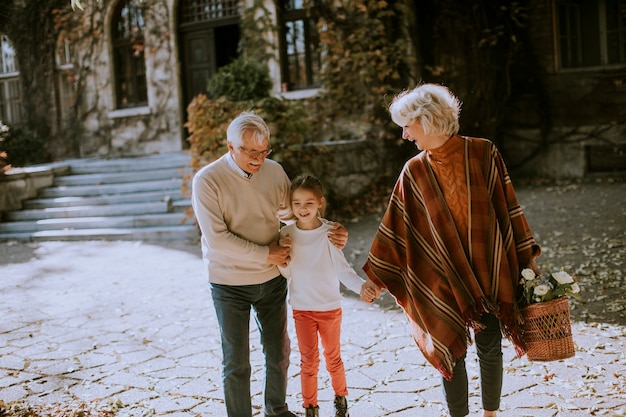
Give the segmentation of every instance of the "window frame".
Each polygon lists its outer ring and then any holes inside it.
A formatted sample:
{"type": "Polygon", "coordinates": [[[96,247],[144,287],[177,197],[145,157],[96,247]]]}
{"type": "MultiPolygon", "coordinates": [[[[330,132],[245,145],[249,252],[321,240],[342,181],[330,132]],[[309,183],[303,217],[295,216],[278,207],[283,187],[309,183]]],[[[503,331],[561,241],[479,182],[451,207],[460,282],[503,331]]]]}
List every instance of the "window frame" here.
{"type": "Polygon", "coordinates": [[[626,66],[626,25],[622,26],[617,22],[617,28],[608,28],[608,18],[611,11],[607,11],[607,2],[614,2],[626,11],[626,0],[601,0],[597,2],[589,3],[582,0],[553,0],[552,7],[554,23],[553,27],[554,49],[555,47],[554,62],[556,70],[560,72],[573,72],[612,68],[618,68],[626,66]],[[609,45],[609,37],[612,34],[617,37],[617,50],[620,55],[617,62],[610,62],[611,51],[609,45]],[[577,60],[577,63],[565,63],[563,58],[566,53],[571,61],[577,60]],[[582,6],[588,7],[593,5],[593,10],[584,11],[582,6]],[[580,19],[574,23],[576,27],[570,24],[575,18],[575,14],[580,19]],[[624,50],[619,49],[620,41],[624,50]],[[566,46],[564,40],[570,41],[566,46]],[[585,60],[592,61],[586,65],[585,60]],[[571,9],[566,14],[566,8],[571,9]],[[564,17],[571,17],[565,20],[564,17]]]}
{"type": "Polygon", "coordinates": [[[23,101],[20,74],[15,51],[11,42],[7,35],[0,33],[0,121],[16,124],[22,123],[24,119],[23,101]]]}
{"type": "Polygon", "coordinates": [[[112,18],[110,28],[111,38],[112,68],[115,99],[115,109],[124,109],[148,106],[147,78],[145,54],[145,20],[143,16],[142,7],[134,0],[122,0],[116,4],[112,18]],[[123,13],[128,13],[124,17],[123,13]]]}
{"type": "Polygon", "coordinates": [[[322,65],[322,50],[316,23],[316,7],[307,7],[302,0],[280,0],[279,5],[279,23],[280,37],[279,41],[280,53],[281,83],[281,92],[287,92],[321,88],[320,74],[322,65]],[[287,41],[289,34],[288,25],[300,23],[303,30],[302,37],[297,37],[303,42],[303,50],[293,54],[289,54],[289,48],[294,44],[287,41]],[[291,57],[301,55],[304,61],[293,70],[291,63],[291,57]],[[303,72],[294,78],[295,72],[303,72]]]}
{"type": "Polygon", "coordinates": [[[55,55],[56,65],[56,84],[57,82],[56,94],[58,110],[58,116],[62,127],[69,127],[71,124],[72,113],[71,109],[75,105],[77,90],[76,90],[72,46],[66,35],[60,34],[55,55]]]}

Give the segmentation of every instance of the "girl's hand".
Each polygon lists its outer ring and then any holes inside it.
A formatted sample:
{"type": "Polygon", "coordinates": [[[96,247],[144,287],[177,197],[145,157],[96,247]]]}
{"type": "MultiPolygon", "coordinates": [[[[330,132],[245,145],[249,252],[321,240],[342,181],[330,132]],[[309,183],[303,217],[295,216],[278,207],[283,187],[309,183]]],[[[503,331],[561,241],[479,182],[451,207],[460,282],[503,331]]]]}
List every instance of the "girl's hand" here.
{"type": "Polygon", "coordinates": [[[360,295],[361,300],[369,303],[373,303],[375,299],[380,297],[381,293],[381,289],[369,279],[363,283],[361,288],[360,295]]]}
{"type": "Polygon", "coordinates": [[[292,246],[292,239],[289,235],[285,235],[279,239],[279,245],[282,247],[291,248],[292,246]]]}

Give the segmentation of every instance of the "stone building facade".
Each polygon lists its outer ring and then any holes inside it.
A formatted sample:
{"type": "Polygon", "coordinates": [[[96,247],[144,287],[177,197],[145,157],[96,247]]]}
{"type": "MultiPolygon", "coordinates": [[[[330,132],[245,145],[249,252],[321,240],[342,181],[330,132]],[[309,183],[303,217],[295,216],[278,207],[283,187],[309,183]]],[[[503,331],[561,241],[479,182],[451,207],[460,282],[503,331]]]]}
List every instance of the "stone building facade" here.
{"type": "MultiPolygon", "coordinates": [[[[82,130],[80,148],[81,156],[128,156],[180,150],[185,148],[186,107],[195,95],[206,91],[207,82],[216,71],[239,55],[240,25],[243,12],[254,0],[96,0],[89,2],[83,0],[84,10],[74,12],[79,21],[75,32],[63,34],[58,41],[57,62],[58,78],[56,100],[66,125],[77,122],[82,130]]],[[[257,4],[279,28],[280,39],[275,39],[277,33],[258,33],[277,49],[269,51],[268,67],[274,85],[272,93],[290,98],[298,98],[315,94],[320,85],[316,77],[315,49],[308,48],[315,42],[301,0],[268,1],[257,4]]],[[[6,66],[6,70],[0,72],[0,83],[8,84],[9,80],[15,85],[20,71],[14,66],[6,66]]],[[[17,94],[13,94],[13,107],[3,107],[1,120],[20,122],[19,112],[9,113],[18,103],[17,94]]],[[[14,55],[8,38],[2,37],[4,49],[14,55]]],[[[13,62],[12,56],[6,56],[3,62],[13,62]]]]}
{"type": "Polygon", "coordinates": [[[80,149],[82,155],[108,155],[129,156],[181,150],[185,148],[185,133],[186,107],[194,95],[205,92],[208,78],[238,54],[239,29],[238,24],[241,17],[241,4],[235,0],[147,0],[143,2],[126,0],[104,0],[97,4],[91,3],[96,9],[84,9],[84,20],[101,24],[102,35],[96,40],[91,37],[84,37],[73,44],[75,58],[91,69],[83,72],[81,87],[84,91],[79,107],[84,139],[80,149]]]}
{"type": "MultiPolygon", "coordinates": [[[[240,28],[244,10],[255,7],[279,29],[258,35],[274,46],[269,52],[268,66],[273,85],[272,94],[295,99],[316,94],[320,87],[318,75],[321,63],[317,30],[307,17],[302,0],[195,0],[96,0],[85,3],[85,10],[80,12],[77,33],[67,33],[58,40],[57,63],[58,77],[56,101],[66,126],[74,125],[81,129],[79,155],[104,157],[141,155],[182,150],[186,148],[185,133],[186,107],[194,95],[204,92],[211,75],[239,54],[240,28]]],[[[520,165],[519,173],[559,177],[581,177],[591,172],[626,171],[626,0],[529,0],[529,39],[536,62],[538,76],[533,87],[514,104],[519,110],[511,120],[505,132],[504,153],[515,162],[531,161],[520,165]]],[[[9,65],[8,49],[3,46],[3,67],[0,71],[0,115],[4,121],[20,117],[16,108],[15,80],[20,70],[9,65]]],[[[10,41],[2,37],[4,46],[10,41]]]]}

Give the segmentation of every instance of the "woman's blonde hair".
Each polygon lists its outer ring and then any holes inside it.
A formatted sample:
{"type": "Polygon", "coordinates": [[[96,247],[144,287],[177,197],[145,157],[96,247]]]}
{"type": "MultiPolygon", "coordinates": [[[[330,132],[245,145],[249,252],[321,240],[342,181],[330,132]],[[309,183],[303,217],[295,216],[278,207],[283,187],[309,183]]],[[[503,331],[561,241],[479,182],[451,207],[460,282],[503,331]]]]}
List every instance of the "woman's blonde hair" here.
{"type": "Polygon", "coordinates": [[[406,90],[396,96],[390,105],[389,109],[393,122],[402,127],[418,122],[422,127],[426,135],[453,135],[458,133],[459,127],[459,118],[461,103],[458,99],[447,87],[436,84],[423,84],[412,90],[406,90]]]}

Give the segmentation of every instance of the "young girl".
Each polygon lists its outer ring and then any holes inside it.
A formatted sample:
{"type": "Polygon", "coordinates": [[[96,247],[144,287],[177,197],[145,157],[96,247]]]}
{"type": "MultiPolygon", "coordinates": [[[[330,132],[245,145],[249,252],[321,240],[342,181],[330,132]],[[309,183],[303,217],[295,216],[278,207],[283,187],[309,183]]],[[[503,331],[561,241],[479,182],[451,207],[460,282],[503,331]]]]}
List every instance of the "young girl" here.
{"type": "Polygon", "coordinates": [[[325,200],[320,180],[310,175],[301,175],[291,183],[291,208],[298,221],[281,229],[280,245],[291,247],[291,261],[288,266],[279,266],[282,275],[288,279],[289,295],[289,302],[292,307],[297,338],[301,356],[301,379],[303,403],[306,417],[317,417],[319,408],[317,399],[319,362],[318,333],[321,339],[327,369],[330,375],[335,396],[336,417],[348,417],[346,395],[348,394],[344,366],[340,352],[340,332],[342,319],[340,282],[359,295],[364,280],[359,277],[344,257],[343,252],[330,243],[327,237],[328,232],[332,227],[322,216],[325,206],[325,200]]]}

